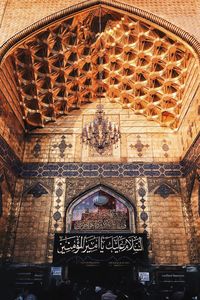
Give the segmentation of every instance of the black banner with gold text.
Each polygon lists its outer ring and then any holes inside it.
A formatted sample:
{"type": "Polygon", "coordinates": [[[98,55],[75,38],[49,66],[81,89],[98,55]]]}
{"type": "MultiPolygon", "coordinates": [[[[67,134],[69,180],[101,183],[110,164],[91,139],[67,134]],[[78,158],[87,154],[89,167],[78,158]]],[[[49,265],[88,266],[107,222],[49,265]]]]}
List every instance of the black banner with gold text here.
{"type": "Polygon", "coordinates": [[[120,260],[125,260],[134,261],[139,260],[146,261],[148,256],[147,251],[147,238],[145,234],[127,233],[121,233],[117,234],[105,233],[100,234],[98,233],[91,234],[91,233],[86,234],[80,233],[71,233],[67,234],[55,234],[54,247],[54,255],[53,260],[54,264],[57,264],[70,261],[74,259],[101,261],[120,260]]]}

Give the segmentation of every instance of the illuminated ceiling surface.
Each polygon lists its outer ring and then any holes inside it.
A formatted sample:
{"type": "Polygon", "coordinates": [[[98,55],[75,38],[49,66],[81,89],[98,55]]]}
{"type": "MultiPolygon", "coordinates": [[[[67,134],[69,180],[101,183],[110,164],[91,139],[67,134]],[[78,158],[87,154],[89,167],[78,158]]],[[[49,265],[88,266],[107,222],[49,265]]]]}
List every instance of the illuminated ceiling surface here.
{"type": "Polygon", "coordinates": [[[189,62],[192,56],[191,51],[181,42],[152,25],[140,20],[109,9],[97,7],[81,13],[48,26],[19,45],[11,55],[15,69],[15,73],[24,117],[28,128],[43,127],[48,121],[55,121],[60,115],[66,115],[72,110],[81,108],[85,104],[94,102],[101,97],[102,103],[105,98],[112,102],[120,103],[123,108],[129,108],[136,114],[142,114],[149,120],[153,120],[159,122],[161,126],[165,126],[175,129],[178,125],[189,62]]]}

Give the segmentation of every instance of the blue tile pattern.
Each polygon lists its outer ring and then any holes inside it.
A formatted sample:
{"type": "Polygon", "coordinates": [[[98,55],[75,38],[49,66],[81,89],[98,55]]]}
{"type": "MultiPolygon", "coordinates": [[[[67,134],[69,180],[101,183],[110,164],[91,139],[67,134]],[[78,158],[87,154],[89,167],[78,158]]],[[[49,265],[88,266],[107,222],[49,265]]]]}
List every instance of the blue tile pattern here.
{"type": "Polygon", "coordinates": [[[57,176],[64,177],[99,177],[97,176],[106,177],[146,177],[144,176],[153,177],[170,177],[172,176],[179,177],[183,175],[183,170],[181,165],[177,163],[175,164],[168,164],[160,163],[162,164],[132,163],[101,163],[91,163],[51,163],[47,164],[41,163],[24,163],[22,166],[20,175],[23,177],[53,177],[57,176]]]}

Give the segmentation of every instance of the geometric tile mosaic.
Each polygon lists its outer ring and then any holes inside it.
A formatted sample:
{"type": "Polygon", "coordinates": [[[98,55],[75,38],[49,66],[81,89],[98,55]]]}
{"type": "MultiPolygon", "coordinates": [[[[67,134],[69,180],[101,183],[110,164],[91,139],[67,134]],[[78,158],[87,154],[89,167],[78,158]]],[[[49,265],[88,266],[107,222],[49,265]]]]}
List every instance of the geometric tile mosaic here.
{"type": "Polygon", "coordinates": [[[21,168],[20,176],[25,177],[76,177],[99,177],[97,176],[106,177],[142,177],[140,176],[149,177],[169,177],[173,176],[175,177],[179,177],[183,175],[183,170],[180,164],[174,163],[160,163],[158,164],[140,163],[80,163],[24,163],[21,168]]]}

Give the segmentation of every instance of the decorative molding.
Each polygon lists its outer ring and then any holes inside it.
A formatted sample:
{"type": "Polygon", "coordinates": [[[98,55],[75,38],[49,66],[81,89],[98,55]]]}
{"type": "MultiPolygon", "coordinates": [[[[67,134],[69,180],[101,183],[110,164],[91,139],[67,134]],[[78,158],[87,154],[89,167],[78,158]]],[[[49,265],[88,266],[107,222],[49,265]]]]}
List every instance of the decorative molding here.
{"type": "Polygon", "coordinates": [[[52,262],[53,256],[54,235],[57,232],[63,232],[64,230],[64,219],[63,221],[65,206],[65,197],[66,183],[66,179],[64,178],[55,178],[54,183],[53,196],[52,201],[51,212],[51,216],[49,220],[49,229],[47,247],[47,260],[50,264],[52,262]]]}
{"type": "Polygon", "coordinates": [[[119,163],[60,163],[24,163],[21,170],[20,175],[25,178],[34,177],[73,177],[164,177],[179,177],[183,176],[183,172],[182,168],[180,164],[172,163],[162,163],[158,164],[154,163],[153,164],[145,163],[125,163],[127,164],[119,163]]]}
{"type": "Polygon", "coordinates": [[[75,199],[80,198],[90,190],[92,190],[98,186],[102,185],[103,186],[107,188],[111,191],[113,190],[114,192],[119,194],[119,197],[130,200],[131,204],[135,207],[135,205],[136,205],[134,196],[135,194],[135,178],[104,178],[97,177],[93,178],[80,178],[78,181],[74,178],[66,178],[66,187],[65,202],[66,206],[67,206],[75,200],[75,199]]]}
{"type": "Polygon", "coordinates": [[[148,206],[146,202],[148,198],[147,197],[148,190],[147,189],[147,183],[145,178],[142,178],[137,181],[137,188],[136,186],[137,191],[137,195],[138,201],[141,203],[138,203],[139,208],[140,212],[140,214],[139,216],[142,223],[141,227],[143,228],[143,232],[149,235],[149,231],[148,233],[147,228],[148,227],[147,222],[149,218],[149,216],[146,210],[147,206],[148,206]]]}

